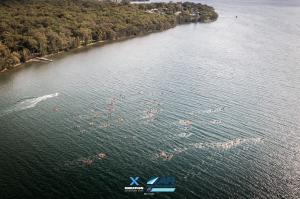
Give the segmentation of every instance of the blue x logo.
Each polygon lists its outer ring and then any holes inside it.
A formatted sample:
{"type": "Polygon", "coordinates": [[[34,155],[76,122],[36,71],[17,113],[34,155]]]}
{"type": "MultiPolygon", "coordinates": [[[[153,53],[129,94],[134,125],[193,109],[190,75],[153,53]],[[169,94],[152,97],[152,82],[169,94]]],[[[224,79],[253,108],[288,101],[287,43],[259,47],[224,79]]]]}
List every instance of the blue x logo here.
{"type": "Polygon", "coordinates": [[[130,186],[134,185],[138,186],[139,185],[137,181],[138,181],[139,177],[134,177],[136,178],[130,177],[131,181],[130,185],[132,185],[130,186]]]}

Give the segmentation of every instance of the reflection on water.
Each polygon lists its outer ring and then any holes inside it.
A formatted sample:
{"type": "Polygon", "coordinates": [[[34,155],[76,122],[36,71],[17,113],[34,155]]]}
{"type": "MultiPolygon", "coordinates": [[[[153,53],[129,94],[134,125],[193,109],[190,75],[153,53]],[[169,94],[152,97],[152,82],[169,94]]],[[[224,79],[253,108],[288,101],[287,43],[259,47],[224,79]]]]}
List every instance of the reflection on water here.
{"type": "Polygon", "coordinates": [[[258,6],[253,1],[228,3],[214,1],[214,5],[221,15],[216,23],[183,25],[167,31],[112,44],[57,56],[54,62],[43,64],[35,63],[0,77],[0,183],[2,198],[32,198],[36,197],[61,198],[140,198],[140,195],[125,194],[122,189],[129,184],[129,176],[138,176],[145,181],[149,176],[176,176],[176,195],[158,195],[163,198],[299,198],[300,176],[300,117],[299,113],[300,85],[300,40],[299,7],[269,4],[265,1],[258,6]]]}

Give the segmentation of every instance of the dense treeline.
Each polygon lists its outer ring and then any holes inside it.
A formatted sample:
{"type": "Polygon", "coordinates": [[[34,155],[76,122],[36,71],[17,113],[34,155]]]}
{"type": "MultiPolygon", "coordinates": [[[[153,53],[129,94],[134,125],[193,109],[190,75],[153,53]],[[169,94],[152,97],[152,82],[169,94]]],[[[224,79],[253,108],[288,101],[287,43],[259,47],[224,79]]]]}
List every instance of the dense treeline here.
{"type": "Polygon", "coordinates": [[[167,3],[133,4],[125,3],[119,4],[80,0],[25,0],[21,1],[0,1],[0,71],[7,68],[9,69],[20,63],[24,62],[32,58],[75,48],[102,40],[113,40],[129,36],[137,35],[149,32],[167,29],[173,27],[179,23],[194,22],[199,21],[214,20],[218,17],[213,8],[205,5],[190,3],[167,3]]]}

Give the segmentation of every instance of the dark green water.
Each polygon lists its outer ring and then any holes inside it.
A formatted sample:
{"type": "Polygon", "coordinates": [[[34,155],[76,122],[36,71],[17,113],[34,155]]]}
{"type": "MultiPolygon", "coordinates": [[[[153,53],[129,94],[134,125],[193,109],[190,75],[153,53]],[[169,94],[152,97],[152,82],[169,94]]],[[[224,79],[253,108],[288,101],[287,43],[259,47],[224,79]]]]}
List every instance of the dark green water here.
{"type": "Polygon", "coordinates": [[[300,59],[300,7],[293,5],[247,3],[247,4],[212,2],[221,16],[216,23],[183,25],[167,31],[125,41],[65,54],[54,58],[54,62],[30,64],[19,70],[0,76],[0,198],[143,198],[143,194],[124,193],[124,187],[130,184],[129,176],[139,176],[143,181],[153,176],[176,176],[176,192],[172,194],[158,194],[152,198],[300,198],[300,192],[300,59]],[[173,157],[168,160],[159,156],[160,150],[173,157]],[[108,156],[102,160],[96,156],[101,152],[108,156]]]}

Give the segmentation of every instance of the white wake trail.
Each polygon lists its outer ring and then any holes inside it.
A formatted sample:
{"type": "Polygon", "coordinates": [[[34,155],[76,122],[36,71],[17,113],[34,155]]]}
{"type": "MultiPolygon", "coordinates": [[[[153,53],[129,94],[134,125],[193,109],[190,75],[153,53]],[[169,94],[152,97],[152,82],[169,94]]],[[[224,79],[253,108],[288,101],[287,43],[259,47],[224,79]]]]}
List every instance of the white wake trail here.
{"type": "Polygon", "coordinates": [[[51,98],[56,97],[60,94],[58,93],[52,93],[54,94],[50,94],[34,98],[26,99],[21,101],[17,103],[11,107],[5,110],[1,113],[0,112],[0,117],[7,114],[14,112],[20,111],[28,109],[33,108],[39,103],[46,100],[51,98]]]}
{"type": "Polygon", "coordinates": [[[25,99],[27,100],[22,101],[15,105],[16,111],[21,110],[23,110],[35,107],[37,104],[50,98],[56,97],[60,94],[58,93],[52,93],[54,94],[45,95],[40,97],[29,99],[25,99]]]}

